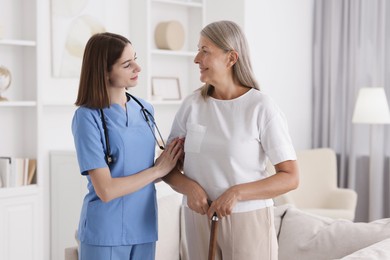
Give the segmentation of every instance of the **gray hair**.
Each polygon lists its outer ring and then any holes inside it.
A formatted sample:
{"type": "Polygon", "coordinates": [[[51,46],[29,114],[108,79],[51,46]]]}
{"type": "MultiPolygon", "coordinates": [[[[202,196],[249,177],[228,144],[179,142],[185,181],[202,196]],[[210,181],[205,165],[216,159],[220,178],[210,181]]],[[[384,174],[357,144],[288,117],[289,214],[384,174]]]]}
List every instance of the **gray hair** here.
{"type": "MultiPolygon", "coordinates": [[[[249,88],[254,88],[260,91],[260,88],[253,74],[251,62],[250,63],[249,49],[245,35],[239,26],[235,22],[223,20],[211,23],[202,29],[200,35],[207,38],[215,44],[219,48],[226,52],[234,50],[238,53],[238,60],[233,66],[233,79],[238,81],[242,85],[249,88]]],[[[207,97],[213,89],[212,85],[206,83],[201,89],[201,93],[203,97],[207,97]]]]}

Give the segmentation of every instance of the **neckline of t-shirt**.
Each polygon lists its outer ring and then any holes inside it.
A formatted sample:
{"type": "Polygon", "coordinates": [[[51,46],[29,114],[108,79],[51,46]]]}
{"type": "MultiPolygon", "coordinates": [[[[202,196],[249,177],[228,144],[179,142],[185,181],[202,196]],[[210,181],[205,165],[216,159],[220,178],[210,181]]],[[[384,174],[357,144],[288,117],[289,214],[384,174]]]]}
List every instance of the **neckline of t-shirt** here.
{"type": "Polygon", "coordinates": [[[254,88],[249,89],[246,93],[245,93],[240,96],[237,97],[232,99],[226,99],[228,100],[222,99],[218,99],[211,96],[209,96],[210,100],[215,101],[213,102],[226,103],[233,102],[243,99],[247,96],[249,96],[252,91],[254,91],[254,88]]]}

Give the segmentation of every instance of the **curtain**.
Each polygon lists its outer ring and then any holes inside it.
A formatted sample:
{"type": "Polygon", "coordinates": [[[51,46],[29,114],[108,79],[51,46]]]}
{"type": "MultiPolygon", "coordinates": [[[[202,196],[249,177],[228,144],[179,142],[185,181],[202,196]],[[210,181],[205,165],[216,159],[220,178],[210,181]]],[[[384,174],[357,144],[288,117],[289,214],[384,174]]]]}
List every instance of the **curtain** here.
{"type": "MultiPolygon", "coordinates": [[[[383,87],[389,101],[390,89],[390,2],[386,4],[386,0],[315,0],[314,8],[313,55],[313,97],[312,101],[313,109],[313,129],[312,140],[313,148],[324,147],[329,147],[335,150],[338,155],[339,186],[355,189],[358,194],[358,202],[356,216],[356,221],[368,221],[371,214],[369,202],[369,189],[370,137],[371,132],[370,125],[364,125],[352,124],[352,115],[358,91],[362,87],[383,87]]],[[[380,125],[375,133],[376,143],[381,159],[376,168],[383,184],[380,199],[376,202],[381,209],[378,218],[390,217],[390,196],[389,189],[390,185],[389,170],[390,140],[390,129],[388,125],[380,125]]]]}

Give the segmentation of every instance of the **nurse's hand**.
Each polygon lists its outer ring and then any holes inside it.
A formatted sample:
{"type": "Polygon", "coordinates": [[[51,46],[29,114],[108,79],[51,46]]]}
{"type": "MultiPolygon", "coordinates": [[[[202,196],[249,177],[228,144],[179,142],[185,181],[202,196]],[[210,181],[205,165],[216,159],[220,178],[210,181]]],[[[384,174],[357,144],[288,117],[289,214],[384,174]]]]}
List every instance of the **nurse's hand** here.
{"type": "Polygon", "coordinates": [[[160,178],[168,174],[176,165],[179,159],[183,156],[184,150],[184,140],[182,139],[176,138],[170,143],[156,160],[155,162],[155,166],[158,172],[158,177],[160,178]]]}

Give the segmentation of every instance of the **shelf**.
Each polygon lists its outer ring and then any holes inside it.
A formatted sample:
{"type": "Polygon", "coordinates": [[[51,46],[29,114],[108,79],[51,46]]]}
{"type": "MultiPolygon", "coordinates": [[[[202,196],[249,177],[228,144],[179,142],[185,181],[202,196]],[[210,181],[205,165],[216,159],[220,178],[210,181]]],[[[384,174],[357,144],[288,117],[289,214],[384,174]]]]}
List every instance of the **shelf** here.
{"type": "Polygon", "coordinates": [[[180,1],[178,0],[152,0],[152,2],[156,3],[169,4],[176,5],[180,5],[190,7],[201,8],[203,7],[202,3],[197,2],[189,0],[185,1],[185,0],[180,1]]]}
{"type": "Polygon", "coordinates": [[[76,105],[74,103],[66,102],[60,102],[58,103],[43,103],[43,106],[46,107],[65,107],[76,108],[76,105]]]}
{"type": "Polygon", "coordinates": [[[151,86],[147,88],[146,97],[154,105],[161,107],[166,107],[170,106],[174,108],[182,103],[182,100],[173,100],[167,101],[157,100],[153,100],[152,93],[152,77],[174,77],[179,79],[181,96],[184,97],[195,90],[194,88],[201,85],[199,78],[199,72],[194,63],[194,59],[198,53],[198,49],[199,33],[204,26],[205,20],[205,9],[206,7],[205,0],[150,0],[148,5],[144,6],[150,20],[147,24],[146,30],[148,34],[145,40],[145,55],[149,57],[145,65],[147,69],[145,82],[140,82],[142,85],[151,86]],[[179,22],[183,27],[185,34],[184,42],[180,50],[175,50],[159,49],[155,41],[155,31],[159,23],[173,20],[179,22]]]}
{"type": "Polygon", "coordinates": [[[46,250],[44,246],[46,241],[45,226],[43,219],[47,219],[45,200],[47,191],[44,175],[41,169],[45,169],[42,149],[45,149],[45,125],[41,123],[41,99],[40,90],[46,83],[41,81],[45,76],[45,60],[51,52],[39,44],[42,37],[45,45],[46,36],[38,34],[46,31],[46,14],[45,1],[37,0],[3,0],[0,5],[0,23],[2,31],[0,38],[0,63],[8,69],[12,75],[11,87],[1,95],[9,100],[0,101],[0,116],[1,120],[0,127],[0,155],[18,158],[34,158],[38,162],[34,179],[35,184],[0,188],[0,259],[15,259],[40,260],[46,257],[46,250]],[[23,234],[19,240],[15,240],[15,234],[23,234]],[[40,56],[41,49],[46,54],[40,56]]]}
{"type": "Polygon", "coordinates": [[[38,104],[37,103],[36,101],[3,101],[1,102],[0,103],[0,107],[34,107],[38,104]]]}
{"type": "Polygon", "coordinates": [[[28,196],[38,194],[39,190],[38,185],[36,184],[30,184],[32,185],[27,185],[18,187],[14,187],[0,188],[0,199],[7,198],[12,198],[20,196],[28,196]]]}
{"type": "Polygon", "coordinates": [[[37,46],[35,41],[25,40],[20,40],[4,39],[0,39],[0,45],[20,46],[33,47],[37,46]]]}
{"type": "MultiPolygon", "coordinates": [[[[175,100],[163,101],[159,100],[159,101],[152,100],[148,100],[146,101],[150,103],[153,105],[180,105],[182,101],[183,100],[175,100]]],[[[74,104],[70,103],[45,103],[44,102],[43,107],[46,108],[64,107],[67,108],[77,108],[74,104]]]]}
{"type": "Polygon", "coordinates": [[[194,58],[197,54],[197,52],[195,51],[178,51],[164,50],[154,49],[150,51],[154,55],[158,55],[175,56],[179,56],[192,57],[194,58]]]}
{"type": "Polygon", "coordinates": [[[155,106],[171,105],[180,105],[182,102],[182,100],[178,100],[166,101],[152,101],[154,100],[150,101],[151,104],[155,106]]]}

